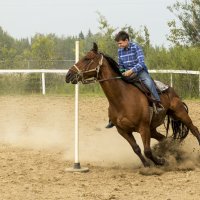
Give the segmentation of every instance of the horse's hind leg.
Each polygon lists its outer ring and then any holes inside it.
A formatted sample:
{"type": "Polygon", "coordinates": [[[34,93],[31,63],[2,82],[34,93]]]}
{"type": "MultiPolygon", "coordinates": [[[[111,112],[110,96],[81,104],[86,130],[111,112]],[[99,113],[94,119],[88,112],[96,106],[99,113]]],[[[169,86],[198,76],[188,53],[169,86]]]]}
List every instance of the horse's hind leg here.
{"type": "Polygon", "coordinates": [[[151,129],[151,138],[153,138],[160,142],[160,141],[164,141],[162,140],[166,139],[166,137],[157,131],[155,127],[154,129],[151,129]]]}
{"type": "Polygon", "coordinates": [[[197,139],[199,143],[200,146],[200,133],[197,127],[193,125],[192,121],[187,112],[185,108],[183,103],[178,99],[176,98],[174,101],[172,109],[173,111],[173,116],[174,116],[180,120],[188,127],[191,132],[197,139]]]}
{"type": "Polygon", "coordinates": [[[150,165],[146,160],[143,155],[142,156],[141,150],[138,144],[137,144],[135,139],[131,132],[130,133],[123,130],[117,127],[117,129],[120,135],[124,137],[129,143],[131,146],[133,150],[138,156],[142,162],[144,166],[145,167],[151,166],[150,165]]]}

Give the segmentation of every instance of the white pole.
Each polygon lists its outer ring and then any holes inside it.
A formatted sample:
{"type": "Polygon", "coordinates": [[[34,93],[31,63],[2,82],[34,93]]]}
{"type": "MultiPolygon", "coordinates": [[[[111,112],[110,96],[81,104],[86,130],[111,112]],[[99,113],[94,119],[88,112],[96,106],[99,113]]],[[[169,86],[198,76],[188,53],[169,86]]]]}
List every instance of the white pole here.
{"type": "MultiPolygon", "coordinates": [[[[78,122],[79,122],[78,116],[79,106],[78,101],[79,101],[78,97],[79,98],[78,94],[79,92],[79,86],[78,82],[75,86],[75,162],[74,167],[77,168],[77,167],[80,168],[79,157],[79,126],[78,122]]],[[[75,62],[77,63],[79,59],[79,41],[76,41],[75,46],[75,62]]]]}
{"type": "MultiPolygon", "coordinates": [[[[79,117],[78,119],[79,113],[79,103],[78,105],[79,99],[79,85],[78,82],[75,86],[75,160],[73,168],[67,168],[66,171],[69,172],[87,172],[90,170],[86,167],[81,167],[79,160],[79,117]]],[[[79,59],[79,41],[76,41],[75,46],[75,62],[77,63],[79,59]]]]}
{"type": "Polygon", "coordinates": [[[45,73],[43,71],[42,76],[42,94],[45,95],[46,94],[45,81],[45,73]]]}

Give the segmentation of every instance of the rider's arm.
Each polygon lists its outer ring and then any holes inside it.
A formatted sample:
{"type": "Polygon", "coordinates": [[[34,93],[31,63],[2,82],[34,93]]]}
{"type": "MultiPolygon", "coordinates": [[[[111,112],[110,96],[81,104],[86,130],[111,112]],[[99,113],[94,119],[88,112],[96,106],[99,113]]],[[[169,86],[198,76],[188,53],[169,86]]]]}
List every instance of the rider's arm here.
{"type": "Polygon", "coordinates": [[[133,72],[138,74],[138,73],[144,69],[145,64],[144,59],[144,55],[142,50],[139,46],[135,44],[135,50],[136,54],[137,64],[135,65],[134,66],[132,69],[133,72]]]}

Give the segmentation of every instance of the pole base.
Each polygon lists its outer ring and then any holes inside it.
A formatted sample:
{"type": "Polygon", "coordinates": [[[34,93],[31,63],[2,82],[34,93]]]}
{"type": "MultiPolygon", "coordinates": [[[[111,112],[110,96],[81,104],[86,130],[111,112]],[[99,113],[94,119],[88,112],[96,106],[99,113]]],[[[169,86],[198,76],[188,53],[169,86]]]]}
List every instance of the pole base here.
{"type": "Polygon", "coordinates": [[[68,172],[88,172],[89,170],[90,169],[86,167],[82,167],[81,168],[80,163],[74,163],[74,166],[71,168],[66,168],[65,171],[68,172]]]}

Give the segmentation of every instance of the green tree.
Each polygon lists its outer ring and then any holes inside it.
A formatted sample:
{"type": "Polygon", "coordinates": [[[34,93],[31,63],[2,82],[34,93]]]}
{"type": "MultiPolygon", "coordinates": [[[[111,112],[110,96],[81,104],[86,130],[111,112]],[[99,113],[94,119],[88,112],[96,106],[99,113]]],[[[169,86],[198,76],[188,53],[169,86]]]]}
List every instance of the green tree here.
{"type": "Polygon", "coordinates": [[[3,48],[8,48],[8,49],[13,47],[15,42],[15,39],[8,34],[7,32],[2,29],[2,27],[0,27],[0,48],[5,47],[3,48]]]}
{"type": "Polygon", "coordinates": [[[79,39],[81,39],[81,40],[85,39],[85,37],[82,31],[79,33],[79,39]]]}
{"type": "Polygon", "coordinates": [[[90,29],[89,29],[86,37],[92,37],[93,34],[92,33],[90,29]]]}
{"type": "Polygon", "coordinates": [[[168,25],[170,29],[170,35],[168,36],[168,40],[172,42],[173,44],[178,45],[196,46],[200,46],[200,0],[189,0],[191,1],[186,1],[183,3],[177,2],[171,6],[168,6],[168,8],[171,12],[175,14],[176,18],[178,19],[178,23],[175,19],[168,22],[168,25]]]}
{"type": "Polygon", "coordinates": [[[41,34],[37,34],[33,39],[33,41],[31,47],[33,57],[42,60],[48,60],[53,59],[55,51],[54,40],[52,40],[51,36],[45,36],[41,34]]]}
{"type": "Polygon", "coordinates": [[[116,45],[114,39],[114,33],[116,30],[116,28],[112,27],[108,22],[107,20],[101,13],[97,12],[97,13],[99,17],[98,23],[99,21],[99,26],[100,32],[96,36],[98,39],[98,43],[100,50],[114,58],[116,58],[117,50],[116,45]]]}

